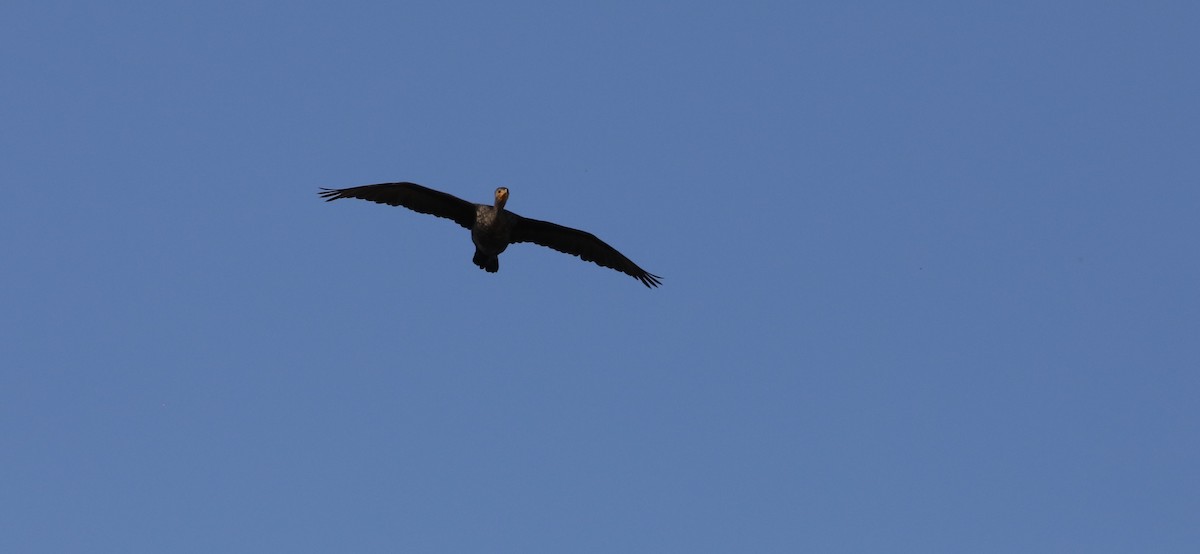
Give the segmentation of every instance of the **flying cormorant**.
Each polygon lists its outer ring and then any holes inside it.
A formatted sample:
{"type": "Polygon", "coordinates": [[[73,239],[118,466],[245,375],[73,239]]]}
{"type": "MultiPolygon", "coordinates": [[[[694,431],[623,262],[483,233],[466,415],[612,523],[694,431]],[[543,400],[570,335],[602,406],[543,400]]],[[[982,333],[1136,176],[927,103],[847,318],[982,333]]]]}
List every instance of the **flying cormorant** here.
{"type": "Polygon", "coordinates": [[[544,221],[523,217],[504,209],[509,193],[507,187],[496,188],[494,205],[475,204],[445,193],[410,182],[376,184],[340,189],[321,189],[320,196],[328,201],[344,198],[356,198],[389,205],[405,207],[418,212],[449,219],[470,230],[476,248],[473,261],[480,268],[493,273],[498,271],[498,256],[512,243],[529,242],[548,247],[632,276],[648,287],[659,287],[661,277],[648,273],[612,247],[590,233],[544,221]]]}

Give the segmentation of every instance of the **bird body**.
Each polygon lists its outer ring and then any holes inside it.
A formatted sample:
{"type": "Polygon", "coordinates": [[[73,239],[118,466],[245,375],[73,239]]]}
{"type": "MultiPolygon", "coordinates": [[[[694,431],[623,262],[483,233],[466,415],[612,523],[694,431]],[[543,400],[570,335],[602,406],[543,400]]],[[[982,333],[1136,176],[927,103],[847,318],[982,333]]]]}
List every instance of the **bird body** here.
{"type": "Polygon", "coordinates": [[[405,207],[418,212],[449,219],[470,230],[472,241],[476,248],[472,262],[489,273],[497,272],[499,267],[498,256],[512,243],[527,242],[542,245],[627,274],[637,279],[647,287],[659,287],[661,277],[648,273],[619,252],[590,233],[544,221],[523,217],[504,209],[510,193],[506,187],[496,188],[493,205],[469,203],[452,195],[409,182],[399,182],[370,185],[340,189],[321,189],[320,196],[328,201],[344,198],[356,198],[389,205],[405,207]]]}
{"type": "Polygon", "coordinates": [[[485,271],[494,273],[498,271],[498,255],[506,249],[511,241],[512,229],[516,221],[511,212],[496,206],[477,205],[475,223],[471,230],[472,241],[476,247],[476,252],[473,258],[473,262],[485,271]]]}

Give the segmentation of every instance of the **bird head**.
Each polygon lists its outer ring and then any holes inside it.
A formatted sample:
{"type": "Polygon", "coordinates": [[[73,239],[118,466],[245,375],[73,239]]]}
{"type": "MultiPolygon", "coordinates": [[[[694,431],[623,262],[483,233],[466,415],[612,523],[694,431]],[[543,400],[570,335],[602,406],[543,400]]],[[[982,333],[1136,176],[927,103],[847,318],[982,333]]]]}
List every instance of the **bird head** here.
{"type": "Polygon", "coordinates": [[[495,192],[495,206],[499,209],[503,209],[507,201],[509,194],[509,190],[505,187],[498,187],[495,192]]]}

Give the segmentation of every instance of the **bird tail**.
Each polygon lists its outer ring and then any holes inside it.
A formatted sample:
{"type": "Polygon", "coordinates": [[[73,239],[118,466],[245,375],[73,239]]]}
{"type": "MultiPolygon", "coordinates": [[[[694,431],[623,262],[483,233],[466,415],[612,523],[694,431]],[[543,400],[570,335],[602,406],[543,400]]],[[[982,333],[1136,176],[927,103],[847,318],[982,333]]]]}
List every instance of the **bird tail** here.
{"type": "Polygon", "coordinates": [[[488,256],[481,252],[477,249],[472,260],[475,265],[484,270],[491,273],[497,272],[499,265],[497,256],[488,256]]]}

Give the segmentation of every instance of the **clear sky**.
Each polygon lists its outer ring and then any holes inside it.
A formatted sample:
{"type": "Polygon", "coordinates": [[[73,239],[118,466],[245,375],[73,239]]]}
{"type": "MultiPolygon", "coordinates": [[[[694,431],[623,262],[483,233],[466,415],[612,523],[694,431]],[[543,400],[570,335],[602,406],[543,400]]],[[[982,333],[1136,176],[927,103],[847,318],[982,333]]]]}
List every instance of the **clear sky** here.
{"type": "Polygon", "coordinates": [[[506,552],[1200,552],[1200,9],[1195,2],[69,2],[6,0],[0,7],[0,145],[0,551],[13,553],[506,552]],[[513,212],[592,231],[665,281],[661,289],[532,244],[509,248],[496,275],[474,268],[469,233],[448,221],[362,201],[320,202],[317,188],[411,180],[478,202],[507,185],[513,212]]]}

